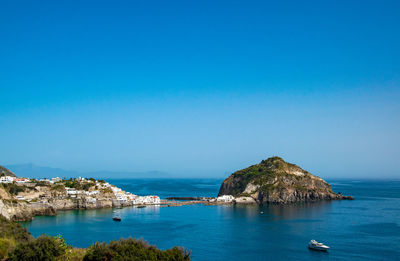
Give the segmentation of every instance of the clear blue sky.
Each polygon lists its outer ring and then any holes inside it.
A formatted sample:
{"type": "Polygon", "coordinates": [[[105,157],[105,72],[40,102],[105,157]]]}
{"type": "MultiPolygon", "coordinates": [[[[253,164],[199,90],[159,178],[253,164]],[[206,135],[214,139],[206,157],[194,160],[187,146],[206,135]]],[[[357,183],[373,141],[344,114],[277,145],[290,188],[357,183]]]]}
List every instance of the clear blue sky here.
{"type": "Polygon", "coordinates": [[[0,2],[0,165],[33,162],[39,165],[84,171],[108,170],[123,171],[161,170],[186,177],[211,176],[220,177],[273,155],[278,155],[322,177],[361,177],[372,178],[400,176],[400,1],[111,1],[13,1],[0,2]]]}

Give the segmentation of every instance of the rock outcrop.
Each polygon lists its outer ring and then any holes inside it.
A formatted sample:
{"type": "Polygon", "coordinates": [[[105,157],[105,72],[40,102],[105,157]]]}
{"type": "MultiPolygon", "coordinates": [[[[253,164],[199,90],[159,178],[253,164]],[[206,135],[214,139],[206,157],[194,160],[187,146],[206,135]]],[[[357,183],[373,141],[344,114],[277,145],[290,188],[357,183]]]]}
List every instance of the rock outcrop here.
{"type": "Polygon", "coordinates": [[[237,198],[248,198],[244,200],[235,201],[238,203],[250,202],[249,197],[259,204],[271,203],[274,204],[282,204],[311,201],[326,200],[353,199],[352,197],[345,196],[333,192],[330,185],[322,179],[308,172],[293,164],[286,162],[281,157],[272,157],[257,164],[236,172],[229,176],[222,184],[220,188],[219,195],[232,195],[237,198]]]}
{"type": "Polygon", "coordinates": [[[25,221],[33,219],[34,216],[42,216],[44,215],[49,216],[56,215],[56,211],[51,205],[47,204],[43,204],[37,203],[30,204],[23,202],[16,202],[4,200],[0,200],[0,214],[9,220],[18,221],[25,221]]]}
{"type": "Polygon", "coordinates": [[[19,201],[12,199],[0,199],[0,214],[9,220],[18,221],[27,221],[31,220],[36,216],[42,216],[44,215],[49,216],[56,215],[58,211],[66,210],[85,209],[92,209],[107,208],[123,206],[123,204],[119,204],[119,202],[112,199],[101,199],[94,202],[88,201],[86,197],[82,197],[77,199],[56,199],[50,200],[46,202],[31,202],[19,201]]]}
{"type": "Polygon", "coordinates": [[[74,197],[68,196],[63,186],[57,185],[40,186],[30,187],[29,184],[24,184],[18,185],[13,183],[0,185],[0,215],[4,216],[6,219],[14,221],[27,221],[32,220],[35,216],[50,215],[56,215],[57,211],[81,209],[93,209],[118,207],[130,204],[121,204],[116,198],[114,194],[107,192],[89,196],[85,194],[81,194],[74,197]],[[16,194],[12,194],[4,188],[10,186],[13,188],[18,188],[21,190],[16,194]],[[18,200],[17,196],[24,198],[24,200],[18,200]],[[31,199],[29,202],[25,199],[31,199]]]}

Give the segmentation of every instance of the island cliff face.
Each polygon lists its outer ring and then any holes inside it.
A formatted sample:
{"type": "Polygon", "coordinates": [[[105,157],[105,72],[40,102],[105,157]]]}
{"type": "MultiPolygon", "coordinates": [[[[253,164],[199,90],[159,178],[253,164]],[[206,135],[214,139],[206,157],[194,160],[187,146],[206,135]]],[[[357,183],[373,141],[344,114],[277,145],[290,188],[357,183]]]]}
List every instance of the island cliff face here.
{"type": "Polygon", "coordinates": [[[250,202],[280,204],[284,204],[298,202],[303,202],[323,200],[354,199],[351,197],[345,196],[333,192],[330,185],[322,179],[308,172],[293,164],[286,162],[281,157],[272,157],[248,168],[237,171],[228,177],[222,184],[219,192],[219,196],[226,195],[232,195],[239,200],[236,201],[242,203],[245,201],[250,202]]]}

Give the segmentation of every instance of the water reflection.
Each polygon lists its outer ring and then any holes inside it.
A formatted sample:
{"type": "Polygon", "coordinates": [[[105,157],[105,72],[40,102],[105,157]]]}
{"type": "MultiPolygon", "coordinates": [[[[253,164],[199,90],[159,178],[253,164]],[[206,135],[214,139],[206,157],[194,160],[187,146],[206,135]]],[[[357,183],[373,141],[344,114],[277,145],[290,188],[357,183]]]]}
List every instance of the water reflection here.
{"type": "Polygon", "coordinates": [[[241,204],[231,206],[229,205],[223,206],[219,206],[218,209],[219,214],[228,217],[240,217],[250,219],[261,217],[267,217],[271,220],[294,220],[311,219],[320,216],[322,213],[331,211],[332,203],[333,202],[327,201],[323,202],[303,203],[298,204],[282,205],[267,205],[261,206],[254,204],[247,205],[241,204]]]}
{"type": "Polygon", "coordinates": [[[330,210],[332,206],[332,201],[320,201],[322,202],[302,203],[286,205],[268,205],[263,207],[264,211],[270,213],[275,219],[284,220],[289,220],[308,219],[320,216],[324,212],[326,212],[330,210]]]}

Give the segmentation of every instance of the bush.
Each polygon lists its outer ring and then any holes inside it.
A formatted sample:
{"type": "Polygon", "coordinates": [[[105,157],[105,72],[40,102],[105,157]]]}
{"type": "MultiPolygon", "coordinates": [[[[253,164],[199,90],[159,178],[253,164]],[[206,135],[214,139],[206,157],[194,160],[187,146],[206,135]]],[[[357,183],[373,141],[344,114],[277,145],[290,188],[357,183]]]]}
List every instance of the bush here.
{"type": "Polygon", "coordinates": [[[18,242],[27,242],[33,238],[25,228],[22,228],[19,224],[10,221],[0,215],[0,259],[4,259],[8,257],[9,253],[13,251],[18,242]]]}
{"type": "Polygon", "coordinates": [[[93,261],[108,260],[112,260],[113,256],[114,256],[112,252],[106,243],[99,243],[97,242],[89,248],[88,249],[83,259],[85,261],[93,261]]]}
{"type": "Polygon", "coordinates": [[[122,260],[147,260],[149,261],[154,260],[177,261],[183,261],[190,260],[190,252],[182,248],[175,247],[171,249],[165,251],[158,249],[154,246],[150,246],[147,242],[130,238],[128,239],[121,239],[118,241],[113,241],[108,244],[104,243],[96,243],[90,247],[89,247],[83,260],[86,261],[92,261],[105,260],[103,261],[113,260],[117,261],[122,260]]]}
{"type": "Polygon", "coordinates": [[[56,260],[56,258],[65,255],[66,249],[65,242],[61,241],[57,238],[49,237],[51,236],[42,235],[36,239],[28,242],[19,244],[10,255],[9,260],[14,261],[22,260],[33,261],[42,261],[40,260],[47,261],[56,260]]]}
{"type": "Polygon", "coordinates": [[[91,185],[92,184],[86,183],[84,185],[83,183],[82,190],[87,191],[90,189],[91,185]]]}
{"type": "Polygon", "coordinates": [[[15,240],[11,238],[0,238],[0,259],[4,259],[8,257],[8,253],[10,253],[14,248],[16,244],[15,240]]]}
{"type": "Polygon", "coordinates": [[[66,191],[65,190],[65,189],[64,185],[60,184],[58,184],[53,186],[52,185],[52,190],[62,192],[66,191]]]}
{"type": "Polygon", "coordinates": [[[101,192],[104,194],[113,194],[113,190],[110,188],[103,188],[105,189],[101,189],[101,192]]]}
{"type": "Polygon", "coordinates": [[[78,190],[82,189],[82,185],[80,184],[81,183],[75,180],[72,181],[68,181],[65,183],[65,187],[67,187],[74,188],[78,190]]]}
{"type": "Polygon", "coordinates": [[[12,195],[16,195],[20,192],[24,192],[25,190],[26,189],[22,186],[19,186],[14,183],[3,183],[2,185],[6,191],[12,195]]]}
{"type": "Polygon", "coordinates": [[[27,230],[26,228],[22,228],[18,223],[7,220],[6,218],[0,215],[0,238],[11,238],[18,242],[26,242],[33,238],[27,230]]]}
{"type": "Polygon", "coordinates": [[[86,249],[78,248],[69,248],[64,258],[60,260],[75,261],[82,261],[86,253],[86,249]]]}

